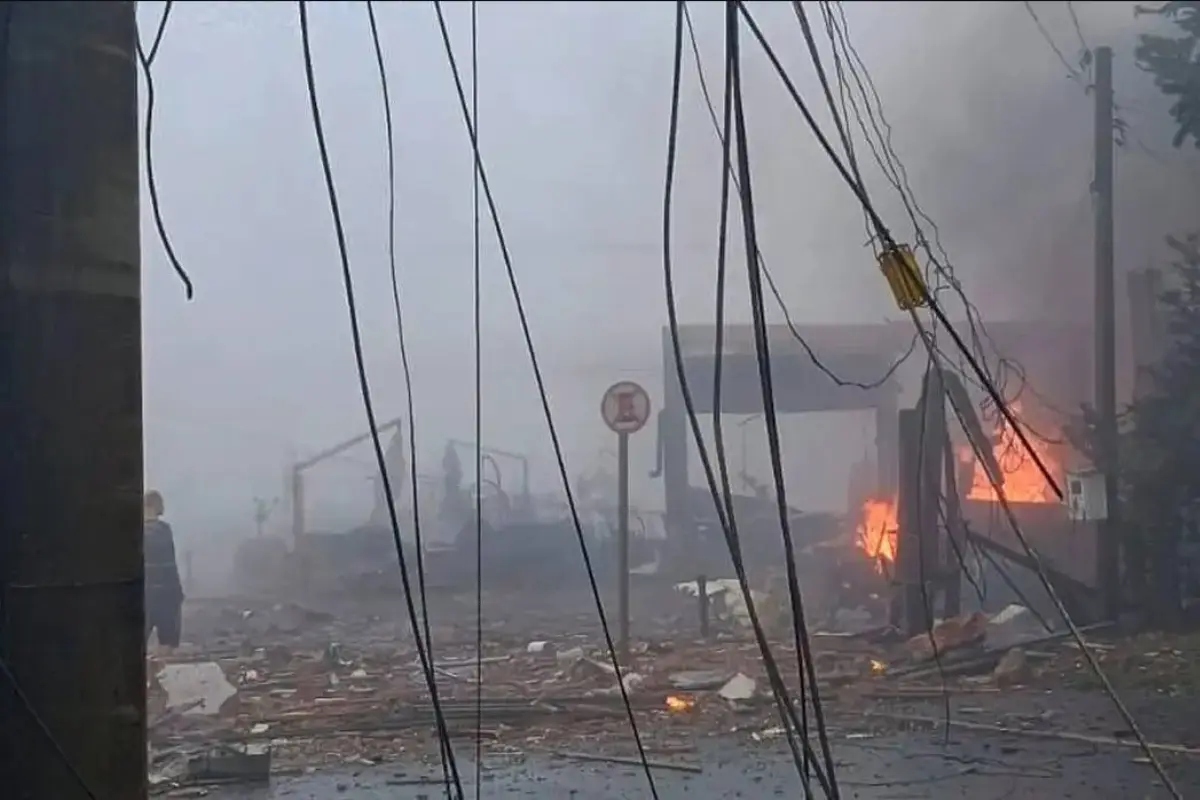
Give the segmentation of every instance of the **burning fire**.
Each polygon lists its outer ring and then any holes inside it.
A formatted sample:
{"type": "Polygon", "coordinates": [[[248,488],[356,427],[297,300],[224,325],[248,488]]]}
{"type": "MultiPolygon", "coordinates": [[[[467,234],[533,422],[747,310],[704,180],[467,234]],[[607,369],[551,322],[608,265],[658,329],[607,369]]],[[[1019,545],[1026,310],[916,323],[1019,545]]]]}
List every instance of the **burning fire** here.
{"type": "Polygon", "coordinates": [[[695,704],[695,700],[691,697],[670,695],[665,698],[665,705],[668,711],[675,712],[685,712],[691,710],[695,704]]]}
{"type": "MultiPolygon", "coordinates": [[[[997,425],[993,454],[1001,469],[1004,479],[1002,486],[1006,497],[1010,502],[1023,503],[1057,503],[1058,499],[1035,462],[1013,430],[1003,420],[997,425]]],[[[989,480],[986,470],[975,458],[969,447],[960,450],[960,459],[964,462],[975,461],[971,485],[966,499],[998,502],[998,497],[989,480]]],[[[1034,436],[1026,430],[1026,437],[1033,450],[1052,475],[1061,476],[1061,469],[1048,444],[1034,436]]],[[[1012,403],[1010,409],[1017,420],[1022,421],[1021,406],[1017,403],[1012,403]]]]}
{"type": "MultiPolygon", "coordinates": [[[[1015,503],[1057,503],[1058,499],[1035,462],[1017,436],[1007,424],[1000,422],[994,437],[993,454],[1004,476],[1003,489],[1008,500],[1015,503]]],[[[883,499],[876,497],[864,501],[856,531],[856,546],[875,562],[878,572],[884,573],[886,565],[895,561],[897,550],[898,519],[896,499],[883,499]]],[[[978,501],[997,502],[998,498],[988,478],[987,471],[977,459],[969,446],[958,448],[958,457],[964,465],[973,465],[967,499],[978,501]]],[[[1027,438],[1033,450],[1053,476],[1062,477],[1062,467],[1050,445],[1027,432],[1027,438]]],[[[1021,406],[1014,402],[1009,408],[1018,420],[1023,419],[1021,406]]]]}
{"type": "Polygon", "coordinates": [[[897,538],[898,526],[896,501],[892,500],[869,499],[863,503],[861,517],[857,530],[857,546],[877,563],[878,568],[882,571],[884,562],[891,562],[895,560],[897,549],[897,538]]]}
{"type": "Polygon", "coordinates": [[[886,665],[884,662],[874,659],[870,659],[870,671],[874,674],[883,674],[886,670],[886,665]]]}

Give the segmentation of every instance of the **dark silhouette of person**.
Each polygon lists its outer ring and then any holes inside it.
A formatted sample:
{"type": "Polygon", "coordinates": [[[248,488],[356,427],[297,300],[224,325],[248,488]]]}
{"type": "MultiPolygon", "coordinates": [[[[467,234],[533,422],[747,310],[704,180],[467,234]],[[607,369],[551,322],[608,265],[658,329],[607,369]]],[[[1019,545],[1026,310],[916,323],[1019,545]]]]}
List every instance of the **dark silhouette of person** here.
{"type": "Polygon", "coordinates": [[[144,496],[145,627],[145,635],[148,643],[152,633],[157,632],[160,647],[172,649],[180,645],[182,607],[184,595],[178,567],[172,528],[162,518],[165,508],[161,493],[149,490],[144,496]]]}

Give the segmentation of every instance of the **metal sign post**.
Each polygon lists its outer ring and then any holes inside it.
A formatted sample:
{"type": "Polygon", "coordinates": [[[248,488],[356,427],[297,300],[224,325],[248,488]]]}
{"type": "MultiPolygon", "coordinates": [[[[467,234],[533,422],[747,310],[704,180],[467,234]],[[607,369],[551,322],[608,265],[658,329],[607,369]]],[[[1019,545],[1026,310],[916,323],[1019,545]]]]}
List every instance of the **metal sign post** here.
{"type": "Polygon", "coordinates": [[[649,396],[640,385],[626,380],[612,385],[604,395],[601,406],[602,417],[609,428],[617,434],[618,486],[618,568],[619,620],[618,649],[621,660],[627,664],[629,658],[630,630],[629,495],[629,464],[628,441],[630,435],[642,429],[649,419],[651,407],[649,396]]]}

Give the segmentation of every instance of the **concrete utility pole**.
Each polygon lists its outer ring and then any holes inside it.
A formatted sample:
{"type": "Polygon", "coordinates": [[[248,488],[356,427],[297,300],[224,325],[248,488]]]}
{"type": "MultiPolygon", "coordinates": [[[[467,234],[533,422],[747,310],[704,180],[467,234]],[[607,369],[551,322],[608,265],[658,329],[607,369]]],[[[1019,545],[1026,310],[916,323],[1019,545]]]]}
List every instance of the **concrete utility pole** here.
{"type": "Polygon", "coordinates": [[[1115,372],[1114,182],[1114,106],[1112,76],[1112,50],[1108,47],[1097,47],[1094,52],[1095,70],[1095,160],[1093,189],[1095,193],[1095,300],[1094,321],[1095,349],[1093,370],[1095,408],[1097,415],[1097,468],[1103,473],[1107,512],[1098,529],[1098,581],[1101,588],[1106,618],[1117,618],[1121,609],[1120,532],[1117,479],[1119,470],[1115,372]]]}
{"type": "Polygon", "coordinates": [[[79,800],[89,796],[135,800],[146,797],[146,718],[141,497],[143,489],[141,383],[138,104],[133,2],[0,2],[0,370],[0,582],[0,743],[0,795],[17,800],[79,800]]]}

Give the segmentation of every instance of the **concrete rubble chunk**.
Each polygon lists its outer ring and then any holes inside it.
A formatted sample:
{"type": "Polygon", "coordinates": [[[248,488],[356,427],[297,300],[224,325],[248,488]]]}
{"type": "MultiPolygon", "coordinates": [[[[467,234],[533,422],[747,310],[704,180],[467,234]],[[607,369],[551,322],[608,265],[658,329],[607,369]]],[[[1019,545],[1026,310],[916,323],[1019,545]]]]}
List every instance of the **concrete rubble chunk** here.
{"type": "Polygon", "coordinates": [[[621,689],[623,686],[625,693],[632,693],[638,689],[644,684],[646,679],[643,674],[635,672],[627,672],[622,675],[620,686],[614,685],[588,693],[593,696],[616,696],[621,694],[621,689]]]}
{"type": "Polygon", "coordinates": [[[986,626],[985,634],[986,646],[993,649],[1001,649],[1014,646],[1046,635],[1045,628],[1030,611],[1027,607],[1019,604],[1011,604],[991,617],[986,626]]]}
{"type": "Polygon", "coordinates": [[[585,652],[582,647],[575,647],[556,652],[556,659],[560,666],[568,667],[576,662],[585,658],[585,652]]]}
{"type": "Polygon", "coordinates": [[[584,679],[615,675],[616,671],[612,664],[586,657],[580,657],[572,662],[568,670],[569,675],[576,679],[584,679]]]}
{"type": "Polygon", "coordinates": [[[727,681],[718,692],[719,696],[728,701],[733,702],[750,700],[755,694],[756,688],[756,681],[743,673],[739,672],[727,681]]]}
{"type": "Polygon", "coordinates": [[[979,611],[969,614],[940,621],[934,625],[931,633],[921,633],[911,638],[905,645],[911,660],[915,663],[922,663],[933,660],[938,655],[981,644],[984,642],[988,617],[979,611]]]}
{"type": "Polygon", "coordinates": [[[730,676],[728,671],[720,670],[688,670],[670,674],[668,679],[673,687],[685,691],[702,691],[718,689],[727,683],[730,676]]]}
{"type": "Polygon", "coordinates": [[[993,671],[993,677],[998,686],[1011,686],[1025,682],[1033,675],[1026,653],[1020,648],[1013,648],[1004,654],[993,671]]]}
{"type": "Polygon", "coordinates": [[[167,695],[166,709],[178,710],[185,715],[200,715],[209,716],[218,714],[222,706],[237,693],[237,689],[227,680],[221,667],[216,662],[172,664],[163,667],[157,676],[158,682],[167,695]]]}

